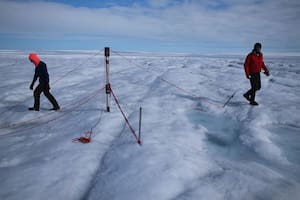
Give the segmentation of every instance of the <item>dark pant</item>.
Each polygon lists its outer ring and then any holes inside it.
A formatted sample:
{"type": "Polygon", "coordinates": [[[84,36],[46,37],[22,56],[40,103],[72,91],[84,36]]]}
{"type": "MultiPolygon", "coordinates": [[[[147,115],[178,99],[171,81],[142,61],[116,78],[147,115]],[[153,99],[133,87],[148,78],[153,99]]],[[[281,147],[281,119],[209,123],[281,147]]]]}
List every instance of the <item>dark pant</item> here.
{"type": "Polygon", "coordinates": [[[251,73],[250,83],[251,85],[251,89],[247,91],[246,95],[250,98],[250,102],[254,102],[255,101],[255,97],[256,91],[260,90],[261,88],[261,84],[260,73],[254,73],[252,75],[251,73]]]}
{"type": "Polygon", "coordinates": [[[52,94],[49,92],[50,88],[48,83],[40,83],[36,88],[34,91],[34,108],[37,110],[39,110],[40,106],[40,95],[43,91],[44,94],[51,103],[52,103],[54,109],[55,108],[59,108],[59,106],[56,100],[52,94]]]}

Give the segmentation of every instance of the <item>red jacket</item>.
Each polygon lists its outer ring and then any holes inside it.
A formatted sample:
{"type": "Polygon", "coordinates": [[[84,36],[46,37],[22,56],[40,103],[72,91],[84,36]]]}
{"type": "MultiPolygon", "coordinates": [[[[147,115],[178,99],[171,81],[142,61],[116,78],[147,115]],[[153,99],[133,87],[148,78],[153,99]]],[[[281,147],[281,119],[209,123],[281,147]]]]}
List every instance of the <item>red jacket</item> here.
{"type": "Polygon", "coordinates": [[[257,54],[253,52],[247,55],[244,65],[244,66],[246,77],[249,77],[250,74],[255,73],[260,73],[262,68],[263,68],[265,72],[268,72],[268,70],[265,64],[264,65],[263,56],[262,54],[257,54]]]}

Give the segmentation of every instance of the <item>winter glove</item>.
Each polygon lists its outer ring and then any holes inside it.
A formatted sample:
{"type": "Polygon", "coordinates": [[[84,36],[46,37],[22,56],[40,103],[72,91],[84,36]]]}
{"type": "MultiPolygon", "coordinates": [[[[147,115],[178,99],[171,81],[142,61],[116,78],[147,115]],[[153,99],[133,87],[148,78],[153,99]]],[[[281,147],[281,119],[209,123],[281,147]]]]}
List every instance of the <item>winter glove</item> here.
{"type": "Polygon", "coordinates": [[[35,85],[31,84],[30,86],[30,90],[33,90],[33,86],[35,85]]]}
{"type": "Polygon", "coordinates": [[[264,73],[267,77],[268,76],[270,75],[269,71],[265,71],[264,73]]]}

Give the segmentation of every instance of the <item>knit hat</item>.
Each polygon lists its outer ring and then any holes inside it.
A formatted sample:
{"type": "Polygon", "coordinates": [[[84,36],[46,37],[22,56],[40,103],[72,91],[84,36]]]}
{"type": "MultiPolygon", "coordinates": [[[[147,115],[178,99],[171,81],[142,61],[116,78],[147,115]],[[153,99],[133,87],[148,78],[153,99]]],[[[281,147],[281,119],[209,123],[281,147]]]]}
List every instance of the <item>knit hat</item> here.
{"type": "Polygon", "coordinates": [[[254,48],[254,49],[259,48],[261,49],[262,47],[261,43],[255,43],[254,48]]]}

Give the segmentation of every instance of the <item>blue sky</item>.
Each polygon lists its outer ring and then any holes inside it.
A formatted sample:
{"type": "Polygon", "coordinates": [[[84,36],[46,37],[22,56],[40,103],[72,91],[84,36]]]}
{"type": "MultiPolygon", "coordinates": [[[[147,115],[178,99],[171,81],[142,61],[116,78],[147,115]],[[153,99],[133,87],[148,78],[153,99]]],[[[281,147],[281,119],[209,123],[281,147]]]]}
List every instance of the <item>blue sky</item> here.
{"type": "Polygon", "coordinates": [[[300,0],[255,0],[251,1],[247,0],[126,0],[119,1],[115,0],[31,0],[0,0],[0,49],[49,50],[94,50],[101,49],[105,46],[124,51],[153,51],[176,52],[206,52],[210,53],[243,52],[250,51],[255,42],[261,42],[265,51],[276,52],[300,52],[300,0]]]}

